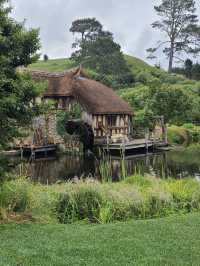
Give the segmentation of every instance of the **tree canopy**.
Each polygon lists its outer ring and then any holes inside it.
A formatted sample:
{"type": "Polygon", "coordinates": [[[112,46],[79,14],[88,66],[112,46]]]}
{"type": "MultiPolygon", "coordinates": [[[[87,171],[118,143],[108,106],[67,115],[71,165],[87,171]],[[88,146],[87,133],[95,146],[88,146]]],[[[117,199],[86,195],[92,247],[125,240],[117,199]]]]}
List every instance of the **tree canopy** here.
{"type": "Polygon", "coordinates": [[[80,19],[73,22],[70,31],[75,35],[81,37],[76,37],[73,48],[77,49],[72,54],[71,58],[78,64],[81,64],[95,71],[100,75],[99,79],[103,79],[103,75],[110,75],[110,79],[113,86],[122,82],[120,85],[125,85],[122,83],[130,84],[134,82],[133,76],[124,58],[120,45],[115,42],[112,33],[104,30],[102,25],[94,18],[87,18],[85,19],[80,19]]]}
{"type": "Polygon", "coordinates": [[[200,64],[198,63],[192,63],[194,62],[190,59],[188,59],[184,62],[184,66],[182,67],[176,67],[172,69],[172,72],[175,73],[184,75],[189,79],[191,79],[199,81],[200,79],[200,64]]]}
{"type": "Polygon", "coordinates": [[[159,30],[164,33],[166,38],[164,41],[160,41],[158,45],[154,48],[151,48],[147,50],[150,54],[149,53],[149,58],[155,58],[155,52],[161,48],[163,48],[163,52],[169,60],[169,64],[168,69],[170,73],[172,71],[173,65],[175,59],[180,60],[183,54],[196,54],[200,52],[200,28],[198,22],[198,17],[196,13],[196,4],[194,0],[162,0],[162,3],[158,6],[153,7],[160,18],[160,20],[156,21],[152,24],[152,27],[159,30]]]}
{"type": "Polygon", "coordinates": [[[0,0],[0,131],[1,135],[0,142],[0,147],[5,146],[13,137],[17,136],[19,127],[26,125],[30,122],[33,115],[37,114],[38,108],[33,104],[35,98],[38,94],[39,87],[31,79],[28,75],[18,74],[17,67],[26,66],[37,60],[38,56],[37,52],[40,47],[40,43],[38,34],[38,30],[33,29],[27,30],[25,27],[24,23],[19,23],[10,17],[11,8],[9,6],[9,1],[5,0],[0,0]]]}

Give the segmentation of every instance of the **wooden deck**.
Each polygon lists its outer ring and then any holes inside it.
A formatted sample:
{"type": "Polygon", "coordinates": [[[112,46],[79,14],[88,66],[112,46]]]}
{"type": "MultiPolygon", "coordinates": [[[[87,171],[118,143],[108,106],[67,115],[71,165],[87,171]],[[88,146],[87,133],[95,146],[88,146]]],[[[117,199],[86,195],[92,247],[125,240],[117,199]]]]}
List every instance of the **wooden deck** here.
{"type": "Polygon", "coordinates": [[[143,139],[136,139],[131,141],[123,143],[114,143],[107,145],[106,144],[102,145],[103,149],[111,151],[129,151],[143,149],[148,150],[152,148],[163,147],[168,145],[163,141],[158,140],[158,141],[149,140],[143,139]]]}
{"type": "Polygon", "coordinates": [[[22,154],[26,156],[27,155],[31,155],[29,156],[34,157],[38,154],[44,155],[48,155],[48,154],[56,151],[57,149],[57,145],[55,144],[47,144],[49,145],[37,146],[39,145],[25,146],[21,146],[20,149],[22,154]]]}

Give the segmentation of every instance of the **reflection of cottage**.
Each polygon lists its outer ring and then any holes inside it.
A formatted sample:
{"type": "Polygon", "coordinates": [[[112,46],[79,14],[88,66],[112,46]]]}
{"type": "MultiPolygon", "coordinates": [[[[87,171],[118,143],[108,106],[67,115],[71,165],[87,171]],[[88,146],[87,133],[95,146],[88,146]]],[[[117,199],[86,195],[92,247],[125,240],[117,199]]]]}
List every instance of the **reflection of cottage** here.
{"type": "Polygon", "coordinates": [[[123,100],[110,88],[96,81],[89,79],[82,69],[77,69],[58,74],[45,72],[33,71],[32,75],[35,80],[48,80],[48,88],[43,97],[44,101],[50,99],[55,101],[56,109],[59,109],[68,111],[72,108],[74,104],[80,104],[82,112],[82,120],[90,126],[94,135],[94,141],[99,144],[107,142],[114,142],[120,140],[127,141],[131,132],[131,119],[133,114],[130,106],[123,100]]]}

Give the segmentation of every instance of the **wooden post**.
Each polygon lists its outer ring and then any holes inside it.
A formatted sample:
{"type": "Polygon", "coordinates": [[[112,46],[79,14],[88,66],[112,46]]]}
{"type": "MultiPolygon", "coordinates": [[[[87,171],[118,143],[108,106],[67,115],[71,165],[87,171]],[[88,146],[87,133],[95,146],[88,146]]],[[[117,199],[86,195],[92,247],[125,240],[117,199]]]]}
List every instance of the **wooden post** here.
{"type": "Polygon", "coordinates": [[[168,131],[167,133],[167,127],[164,120],[164,116],[161,117],[162,128],[163,134],[163,138],[164,144],[166,144],[167,146],[168,142],[168,133],[167,135],[168,131]]]}
{"type": "Polygon", "coordinates": [[[148,154],[148,140],[149,138],[148,137],[149,133],[148,135],[148,130],[146,127],[145,132],[145,141],[146,151],[148,154]]]}

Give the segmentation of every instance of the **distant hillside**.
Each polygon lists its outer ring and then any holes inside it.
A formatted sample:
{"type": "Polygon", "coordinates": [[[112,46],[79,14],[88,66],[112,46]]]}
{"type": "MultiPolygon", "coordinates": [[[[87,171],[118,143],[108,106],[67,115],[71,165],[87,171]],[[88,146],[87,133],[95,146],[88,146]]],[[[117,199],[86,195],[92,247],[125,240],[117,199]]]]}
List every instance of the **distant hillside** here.
{"type": "Polygon", "coordinates": [[[142,71],[150,71],[156,68],[150,65],[144,61],[140,59],[129,55],[126,55],[124,56],[127,62],[127,63],[134,74],[135,74],[142,71]]]}
{"type": "MultiPolygon", "coordinates": [[[[118,90],[119,89],[121,90],[129,88],[134,88],[140,85],[149,86],[159,87],[164,84],[169,85],[180,86],[188,89],[195,90],[199,90],[200,84],[193,80],[187,80],[184,76],[175,74],[169,74],[163,70],[150,65],[144,61],[135,57],[128,55],[124,55],[126,61],[130,69],[133,74],[135,81],[130,87],[123,84],[118,84],[114,81],[110,80],[110,76],[106,75],[103,77],[91,69],[87,69],[88,74],[91,78],[101,82],[118,90]]],[[[56,59],[45,61],[41,60],[29,66],[29,69],[36,70],[46,71],[51,72],[62,72],[77,66],[73,62],[66,58],[56,59]]]]}
{"type": "Polygon", "coordinates": [[[46,71],[51,72],[62,72],[68,69],[69,69],[73,66],[72,62],[68,59],[67,59],[61,58],[63,59],[54,59],[46,61],[42,60],[40,60],[37,62],[29,66],[29,69],[36,70],[46,71]]]}
{"type": "MultiPolygon", "coordinates": [[[[41,60],[36,63],[32,64],[29,68],[35,70],[40,70],[52,72],[62,72],[74,66],[73,61],[72,63],[69,59],[65,59],[63,58],[61,59],[56,59],[45,61],[43,61],[41,60]]],[[[134,74],[135,74],[144,70],[148,70],[149,71],[154,68],[142,60],[132,56],[126,55],[125,54],[125,58],[129,66],[134,74]]]]}

